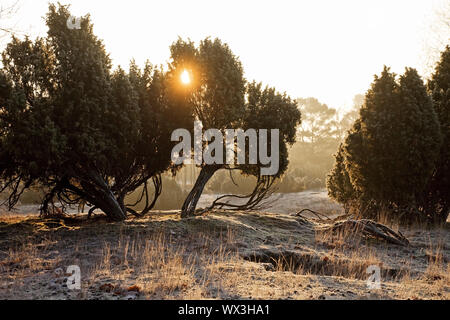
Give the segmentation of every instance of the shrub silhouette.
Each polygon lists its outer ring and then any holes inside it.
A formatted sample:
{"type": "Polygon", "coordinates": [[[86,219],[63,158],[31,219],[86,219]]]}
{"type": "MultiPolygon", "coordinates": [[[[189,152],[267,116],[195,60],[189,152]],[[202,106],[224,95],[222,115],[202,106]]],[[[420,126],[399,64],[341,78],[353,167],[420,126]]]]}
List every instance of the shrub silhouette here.
{"type": "Polygon", "coordinates": [[[440,125],[432,101],[422,80],[416,70],[407,68],[404,74],[399,79],[385,67],[380,77],[376,76],[371,88],[365,96],[365,102],[360,111],[360,117],[355,123],[336,156],[336,164],[328,179],[329,196],[347,206],[357,204],[359,213],[364,216],[375,218],[384,213],[401,220],[410,220],[416,218],[424,218],[425,214],[418,202],[432,176],[442,143],[440,125]]]}
{"type": "MultiPolygon", "coordinates": [[[[170,142],[171,131],[192,123],[189,109],[185,106],[183,94],[177,92],[173,74],[154,68],[149,64],[141,71],[133,62],[128,73],[120,69],[111,72],[111,62],[102,43],[93,33],[93,27],[88,16],[81,19],[81,29],[68,29],[66,23],[70,15],[67,7],[50,5],[47,17],[48,35],[33,42],[27,38],[23,41],[14,38],[2,55],[4,67],[0,71],[0,179],[2,191],[10,192],[7,201],[10,209],[18,202],[24,190],[39,185],[46,193],[41,208],[42,214],[48,214],[55,198],[63,204],[89,204],[104,211],[111,220],[123,220],[132,209],[126,206],[125,197],[150,180],[158,183],[160,174],[172,168],[170,153],[174,144],[170,142]]],[[[145,209],[149,210],[154,203],[148,202],[145,209]]]]}
{"type": "MultiPolygon", "coordinates": [[[[300,112],[295,101],[285,94],[279,93],[273,88],[263,87],[261,83],[253,82],[249,83],[245,80],[241,63],[226,44],[217,39],[212,40],[207,38],[196,47],[193,42],[180,39],[171,46],[171,58],[170,69],[175,70],[189,70],[193,75],[192,88],[190,101],[194,118],[202,122],[204,130],[215,129],[223,131],[227,129],[280,129],[280,157],[278,174],[273,176],[264,176],[260,174],[260,169],[265,166],[261,163],[249,165],[200,164],[201,171],[195,184],[182,206],[182,217],[194,216],[199,199],[208,181],[220,170],[237,170],[246,175],[257,177],[256,185],[246,205],[238,206],[242,209],[254,207],[272,186],[274,181],[286,171],[288,164],[288,150],[287,146],[295,142],[296,127],[300,122],[300,112]]],[[[222,163],[226,163],[226,153],[224,152],[222,163]]],[[[215,202],[213,206],[217,205],[223,207],[219,202],[215,202]]],[[[243,150],[247,156],[249,150],[243,150]]]]}
{"type": "Polygon", "coordinates": [[[435,108],[440,124],[443,141],[433,174],[432,178],[428,184],[422,197],[420,203],[428,217],[432,217],[436,222],[441,223],[447,221],[450,209],[450,115],[450,46],[447,46],[445,51],[442,53],[441,58],[436,67],[435,72],[428,84],[428,88],[432,96],[435,108]]]}

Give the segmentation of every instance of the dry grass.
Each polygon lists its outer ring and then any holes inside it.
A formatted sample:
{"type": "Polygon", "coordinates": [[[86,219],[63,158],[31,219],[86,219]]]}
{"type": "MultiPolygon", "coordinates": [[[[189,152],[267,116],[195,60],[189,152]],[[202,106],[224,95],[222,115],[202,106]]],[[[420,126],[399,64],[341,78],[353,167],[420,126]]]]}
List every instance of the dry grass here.
{"type": "Polygon", "coordinates": [[[87,222],[71,225],[54,221],[50,223],[33,218],[8,217],[0,220],[0,298],[39,299],[320,299],[448,299],[450,290],[449,277],[449,236],[446,230],[433,231],[407,230],[413,246],[405,248],[358,239],[344,233],[332,236],[313,231],[320,225],[298,223],[295,217],[277,214],[229,212],[221,211],[196,219],[180,220],[175,213],[157,213],[145,219],[130,219],[123,223],[87,222]],[[82,291],[69,292],[64,286],[67,275],[56,276],[54,270],[74,264],[80,265],[82,273],[82,291]],[[366,269],[371,265],[379,265],[382,270],[382,290],[374,292],[368,289],[366,269]],[[263,254],[266,258],[261,260],[249,258],[254,254],[263,254]]]}
{"type": "Polygon", "coordinates": [[[442,247],[442,243],[438,243],[435,245],[431,244],[427,251],[428,261],[426,269],[421,275],[416,278],[411,277],[410,274],[406,274],[398,281],[401,285],[399,292],[402,296],[412,297],[414,300],[422,299],[424,294],[438,298],[449,300],[450,298],[450,264],[445,262],[442,247]]]}
{"type": "MultiPolygon", "coordinates": [[[[112,282],[119,283],[125,289],[124,285],[129,288],[134,288],[141,293],[153,297],[163,299],[173,297],[184,291],[196,291],[197,283],[195,276],[195,261],[196,257],[187,254],[186,249],[181,246],[173,247],[163,234],[159,234],[149,239],[120,240],[114,248],[109,244],[105,244],[102,255],[103,259],[96,267],[91,276],[94,278],[104,278],[112,282]],[[128,279],[133,280],[133,283],[126,284],[128,279]]],[[[115,292],[120,292],[120,287],[114,284],[115,292]]]]}

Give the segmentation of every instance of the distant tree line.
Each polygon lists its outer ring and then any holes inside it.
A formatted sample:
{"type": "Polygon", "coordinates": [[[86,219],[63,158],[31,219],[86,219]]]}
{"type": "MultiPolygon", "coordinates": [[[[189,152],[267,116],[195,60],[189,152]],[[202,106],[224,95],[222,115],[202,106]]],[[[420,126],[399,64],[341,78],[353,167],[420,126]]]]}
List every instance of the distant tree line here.
{"type": "MultiPolygon", "coordinates": [[[[345,112],[341,112],[322,103],[317,98],[300,98],[296,100],[302,117],[301,125],[297,128],[296,141],[289,149],[289,166],[284,174],[277,182],[274,188],[275,192],[282,193],[292,193],[326,188],[326,179],[335,162],[333,155],[345,137],[347,132],[358,117],[359,109],[363,105],[364,95],[355,95],[352,108],[345,112]]],[[[254,180],[250,177],[246,177],[236,173],[233,180],[227,179],[228,173],[224,172],[216,175],[206,187],[206,192],[214,194],[225,194],[229,193],[246,194],[251,190],[254,180]]]]}

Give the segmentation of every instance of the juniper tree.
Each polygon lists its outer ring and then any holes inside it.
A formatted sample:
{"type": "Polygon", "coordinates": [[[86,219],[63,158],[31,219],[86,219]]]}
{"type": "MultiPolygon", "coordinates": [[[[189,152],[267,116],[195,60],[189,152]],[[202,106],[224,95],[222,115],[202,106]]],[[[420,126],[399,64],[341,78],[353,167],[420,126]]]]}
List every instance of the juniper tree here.
{"type": "MultiPolygon", "coordinates": [[[[386,66],[380,77],[376,76],[371,88],[366,94],[365,102],[360,111],[360,117],[348,135],[341,151],[336,158],[336,168],[341,169],[344,165],[359,204],[369,205],[378,209],[385,209],[389,212],[396,211],[407,212],[411,214],[404,219],[411,219],[413,214],[421,215],[418,200],[429,180],[432,175],[441,144],[441,136],[439,123],[430,97],[422,80],[414,69],[407,68],[405,73],[397,82],[396,77],[386,66]]],[[[340,170],[334,170],[329,180],[329,189],[332,196],[335,190],[339,190],[340,170]]],[[[337,194],[336,199],[342,201],[337,194]]]]}
{"type": "Polygon", "coordinates": [[[345,161],[344,149],[343,144],[341,144],[337,153],[335,156],[335,164],[327,178],[327,183],[328,195],[333,199],[343,204],[346,212],[348,212],[352,204],[357,198],[356,192],[353,187],[348,173],[346,168],[345,161]]]}
{"type": "Polygon", "coordinates": [[[93,27],[88,16],[81,19],[80,29],[68,29],[67,24],[70,14],[67,7],[50,5],[46,20],[48,31],[47,37],[35,40],[14,38],[2,54],[3,68],[0,72],[0,179],[3,192],[9,192],[8,203],[11,208],[18,202],[23,191],[34,186],[42,187],[46,193],[40,210],[45,215],[55,199],[64,204],[87,204],[100,209],[112,220],[123,220],[130,211],[124,201],[126,195],[132,192],[140,186],[145,185],[143,197],[147,199],[146,212],[154,203],[148,197],[147,181],[152,180],[159,189],[159,175],[171,167],[170,151],[172,147],[170,136],[172,130],[189,122],[189,113],[185,111],[184,95],[173,93],[173,76],[149,65],[142,71],[132,62],[129,74],[120,69],[115,72],[111,72],[111,62],[102,42],[93,34],[93,27]]]}
{"type": "MultiPolygon", "coordinates": [[[[242,130],[246,131],[253,128],[267,130],[269,136],[272,129],[279,130],[278,143],[278,169],[276,173],[272,175],[263,175],[261,169],[267,166],[258,161],[256,165],[250,163],[250,152],[251,144],[238,152],[245,153],[245,164],[238,164],[233,168],[240,171],[245,176],[252,176],[256,177],[256,185],[252,192],[245,196],[233,195],[225,195],[216,199],[209,208],[211,209],[215,207],[236,210],[246,210],[253,209],[265,199],[273,190],[274,183],[287,172],[289,161],[289,147],[295,143],[297,127],[300,123],[301,119],[301,115],[296,101],[292,100],[288,95],[277,92],[275,88],[263,87],[262,84],[254,81],[246,85],[246,100],[244,117],[242,123],[242,130]]],[[[267,150],[271,150],[272,137],[268,137],[268,143],[267,150]]],[[[258,149],[262,147],[259,141],[255,143],[258,149]]],[[[262,130],[256,130],[259,135],[262,130]]]]}
{"type": "Polygon", "coordinates": [[[432,178],[426,188],[421,201],[423,208],[428,216],[437,222],[444,224],[448,217],[450,209],[450,115],[450,48],[448,45],[445,51],[441,53],[441,58],[437,65],[434,73],[428,84],[428,88],[434,102],[434,106],[439,120],[443,140],[433,174],[432,178]]]}
{"type": "MultiPolygon", "coordinates": [[[[243,75],[243,69],[240,62],[227,45],[218,40],[204,39],[197,48],[192,42],[180,39],[171,46],[172,60],[170,66],[170,70],[178,70],[178,74],[185,70],[189,70],[193,80],[190,86],[190,101],[195,119],[201,121],[204,130],[215,129],[223,133],[226,129],[244,129],[248,128],[263,129],[279,128],[280,132],[281,174],[287,165],[287,148],[285,144],[293,142],[295,138],[295,127],[301,118],[295,102],[285,95],[276,93],[274,89],[262,89],[261,85],[253,84],[247,85],[243,75]]],[[[261,200],[261,196],[267,193],[268,188],[274,183],[272,178],[265,178],[260,175],[261,163],[256,163],[251,167],[231,165],[227,163],[225,150],[223,150],[223,160],[213,165],[202,162],[199,176],[192,190],[188,196],[182,208],[182,217],[188,217],[194,214],[198,201],[206,184],[218,170],[238,170],[258,177],[256,187],[248,199],[247,205],[253,205],[261,200]]],[[[220,205],[218,201],[212,205],[220,205]]]]}

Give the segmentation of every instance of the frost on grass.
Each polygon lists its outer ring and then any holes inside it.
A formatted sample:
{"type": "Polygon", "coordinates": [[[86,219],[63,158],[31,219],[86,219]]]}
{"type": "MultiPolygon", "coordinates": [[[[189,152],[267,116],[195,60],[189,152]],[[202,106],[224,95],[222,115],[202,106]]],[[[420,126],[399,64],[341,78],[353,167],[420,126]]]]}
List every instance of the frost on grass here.
{"type": "Polygon", "coordinates": [[[82,216],[78,222],[58,220],[44,221],[34,217],[8,217],[0,220],[0,298],[5,299],[209,299],[450,299],[449,279],[450,235],[447,229],[422,230],[418,229],[400,230],[410,241],[410,246],[401,246],[371,239],[357,238],[343,232],[332,235],[320,231],[323,225],[317,221],[279,213],[214,211],[203,217],[180,220],[176,212],[156,212],[146,218],[128,220],[123,223],[112,223],[88,221],[82,216]],[[78,291],[68,290],[66,283],[68,275],[54,273],[58,269],[66,270],[68,265],[79,265],[81,270],[82,288],[78,291]],[[380,290],[368,290],[366,268],[371,265],[381,266],[382,286],[380,290]]]}

